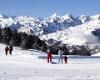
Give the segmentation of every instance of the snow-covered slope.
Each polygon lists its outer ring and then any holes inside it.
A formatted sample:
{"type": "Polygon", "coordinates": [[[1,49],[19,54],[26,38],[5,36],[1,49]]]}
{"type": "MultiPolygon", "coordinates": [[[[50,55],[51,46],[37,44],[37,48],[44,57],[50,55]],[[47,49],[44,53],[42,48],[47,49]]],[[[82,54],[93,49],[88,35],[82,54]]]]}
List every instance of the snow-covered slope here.
{"type": "Polygon", "coordinates": [[[86,44],[94,45],[92,44],[97,45],[99,44],[99,41],[97,37],[92,34],[92,31],[95,31],[95,29],[100,29],[100,15],[97,15],[93,16],[89,17],[89,15],[86,19],[86,16],[82,16],[81,15],[80,20],[82,20],[83,24],[77,26],[71,27],[68,28],[62,31],[57,31],[56,33],[46,34],[48,35],[44,35],[40,38],[46,41],[49,41],[47,40],[52,39],[56,41],[60,41],[65,44],[72,45],[88,45],[86,44]]]}
{"type": "Polygon", "coordinates": [[[7,57],[4,53],[6,52],[4,52],[4,48],[7,46],[3,44],[0,44],[0,46],[3,46],[1,47],[0,48],[0,80],[100,80],[100,57],[87,57],[83,58],[85,57],[79,57],[81,56],[75,57],[75,55],[73,59],[73,57],[68,57],[68,64],[58,64],[57,61],[58,63],[58,58],[56,59],[54,59],[55,54],[54,56],[53,54],[53,60],[52,60],[54,64],[50,63],[47,63],[47,61],[45,57],[45,59],[39,58],[37,57],[40,56],[44,55],[46,56],[46,54],[40,51],[32,50],[28,51],[30,50],[21,50],[20,48],[16,47],[14,47],[12,55],[7,55],[7,57]]]}

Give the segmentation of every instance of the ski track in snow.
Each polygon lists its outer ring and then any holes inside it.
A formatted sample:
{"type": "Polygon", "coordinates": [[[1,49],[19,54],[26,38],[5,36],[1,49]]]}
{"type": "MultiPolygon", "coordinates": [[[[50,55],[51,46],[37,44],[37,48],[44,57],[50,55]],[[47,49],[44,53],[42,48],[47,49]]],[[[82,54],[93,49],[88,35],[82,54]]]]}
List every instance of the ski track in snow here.
{"type": "Polygon", "coordinates": [[[8,55],[7,57],[4,53],[4,51],[5,45],[1,44],[0,45],[1,46],[3,46],[0,49],[0,80],[100,80],[100,58],[69,58],[68,60],[68,64],[56,64],[58,61],[58,59],[53,59],[53,62],[55,62],[55,64],[48,63],[47,64],[46,59],[37,58],[40,56],[46,56],[43,52],[35,50],[31,51],[33,50],[21,50],[20,48],[14,47],[13,55],[8,55]]]}

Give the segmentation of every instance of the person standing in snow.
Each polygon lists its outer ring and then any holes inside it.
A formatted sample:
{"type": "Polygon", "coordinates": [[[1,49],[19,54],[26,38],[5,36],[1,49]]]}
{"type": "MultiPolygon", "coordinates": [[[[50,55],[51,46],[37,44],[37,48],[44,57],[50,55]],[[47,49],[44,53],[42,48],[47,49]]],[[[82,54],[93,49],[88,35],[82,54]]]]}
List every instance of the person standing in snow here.
{"type": "Polygon", "coordinates": [[[59,49],[58,51],[59,59],[58,63],[62,62],[61,63],[62,65],[63,61],[63,53],[62,49],[59,49]]]}
{"type": "Polygon", "coordinates": [[[68,63],[68,57],[67,56],[69,53],[68,49],[65,47],[64,50],[64,54],[63,52],[64,56],[64,62],[67,63],[68,63]]]}
{"type": "Polygon", "coordinates": [[[7,56],[8,52],[9,49],[7,45],[5,48],[5,53],[7,56]]]}
{"type": "Polygon", "coordinates": [[[65,53],[64,59],[65,63],[68,63],[67,60],[68,59],[66,54],[65,53]]]}
{"type": "Polygon", "coordinates": [[[9,54],[12,55],[13,47],[11,46],[9,46],[9,54]]]}
{"type": "Polygon", "coordinates": [[[50,62],[52,62],[52,54],[50,50],[51,49],[47,49],[47,60],[48,64],[50,62]]]}

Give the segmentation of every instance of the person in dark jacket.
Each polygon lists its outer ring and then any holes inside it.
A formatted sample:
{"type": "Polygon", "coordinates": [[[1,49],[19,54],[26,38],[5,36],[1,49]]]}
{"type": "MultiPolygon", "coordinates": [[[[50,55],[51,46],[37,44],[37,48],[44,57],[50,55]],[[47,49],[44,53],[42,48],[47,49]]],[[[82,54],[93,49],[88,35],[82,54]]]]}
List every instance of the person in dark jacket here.
{"type": "Polygon", "coordinates": [[[5,49],[5,54],[7,55],[9,50],[8,46],[6,46],[5,49]]]}
{"type": "Polygon", "coordinates": [[[64,60],[66,64],[67,62],[67,55],[65,53],[64,60]]]}
{"type": "Polygon", "coordinates": [[[64,59],[65,63],[68,63],[68,59],[67,54],[68,56],[69,52],[67,48],[65,48],[64,51],[64,56],[65,54],[64,59]]]}
{"type": "Polygon", "coordinates": [[[11,46],[9,46],[9,54],[12,55],[13,47],[11,46]]]}
{"type": "Polygon", "coordinates": [[[48,64],[50,62],[52,62],[52,54],[50,50],[51,49],[47,49],[47,60],[48,64]]]}

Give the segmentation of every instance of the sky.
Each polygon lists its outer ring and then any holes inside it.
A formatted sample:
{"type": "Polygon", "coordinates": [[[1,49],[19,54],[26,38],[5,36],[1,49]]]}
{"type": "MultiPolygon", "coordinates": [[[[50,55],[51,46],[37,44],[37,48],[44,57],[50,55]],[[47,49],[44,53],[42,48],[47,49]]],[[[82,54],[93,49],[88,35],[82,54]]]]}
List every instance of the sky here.
{"type": "Polygon", "coordinates": [[[41,17],[48,17],[55,13],[57,13],[57,14],[62,16],[63,15],[68,14],[66,13],[70,13],[75,16],[79,16],[83,14],[87,15],[91,15],[100,14],[100,0],[0,0],[0,14],[4,14],[16,16],[18,15],[19,16],[26,16],[41,17]]]}

